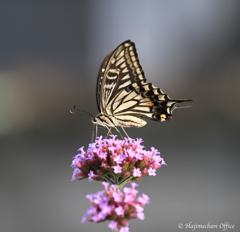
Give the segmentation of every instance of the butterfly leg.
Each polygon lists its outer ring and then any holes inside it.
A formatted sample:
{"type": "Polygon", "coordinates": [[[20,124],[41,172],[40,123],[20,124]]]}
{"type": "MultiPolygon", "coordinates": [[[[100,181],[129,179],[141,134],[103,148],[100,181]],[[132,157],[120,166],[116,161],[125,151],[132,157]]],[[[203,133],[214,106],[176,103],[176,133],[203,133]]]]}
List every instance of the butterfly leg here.
{"type": "Polygon", "coordinates": [[[110,128],[106,128],[108,129],[108,132],[105,138],[106,138],[110,135],[108,134],[113,134],[111,133],[111,129],[110,128]]]}
{"type": "Polygon", "coordinates": [[[117,127],[114,127],[116,130],[120,135],[123,140],[123,137],[119,130],[118,131],[117,127]]]}
{"type": "Polygon", "coordinates": [[[107,138],[109,134],[112,134],[111,130],[106,124],[105,127],[108,131],[108,132],[105,138],[107,138]]]}
{"type": "MultiPolygon", "coordinates": [[[[128,135],[122,126],[121,127],[122,129],[128,138],[130,137],[128,135]]],[[[120,132],[119,131],[119,133],[120,133],[120,132]]]]}
{"type": "MultiPolygon", "coordinates": [[[[120,135],[123,140],[123,137],[119,130],[118,131],[117,127],[114,127],[116,130],[120,135]]],[[[110,128],[106,128],[108,129],[108,133],[106,137],[106,139],[108,135],[113,133],[111,133],[111,129],[110,128]]]]}

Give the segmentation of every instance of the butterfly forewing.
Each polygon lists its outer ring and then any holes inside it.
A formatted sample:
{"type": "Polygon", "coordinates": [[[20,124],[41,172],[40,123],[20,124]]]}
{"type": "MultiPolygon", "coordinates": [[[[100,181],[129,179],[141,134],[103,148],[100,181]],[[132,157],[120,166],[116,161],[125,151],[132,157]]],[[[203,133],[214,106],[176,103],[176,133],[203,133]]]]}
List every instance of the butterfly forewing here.
{"type": "Polygon", "coordinates": [[[118,93],[133,83],[143,80],[145,80],[144,73],[140,64],[138,58],[135,46],[132,42],[128,40],[120,45],[111,53],[106,57],[100,68],[99,73],[97,84],[97,101],[100,108],[100,112],[106,112],[106,108],[109,103],[114,97],[118,93]]]}
{"type": "Polygon", "coordinates": [[[108,64],[109,59],[111,56],[113,52],[111,53],[110,54],[106,56],[101,65],[99,70],[98,75],[96,86],[96,99],[99,112],[101,112],[101,109],[103,109],[101,98],[102,93],[101,90],[102,83],[104,76],[107,64],[108,64]]]}

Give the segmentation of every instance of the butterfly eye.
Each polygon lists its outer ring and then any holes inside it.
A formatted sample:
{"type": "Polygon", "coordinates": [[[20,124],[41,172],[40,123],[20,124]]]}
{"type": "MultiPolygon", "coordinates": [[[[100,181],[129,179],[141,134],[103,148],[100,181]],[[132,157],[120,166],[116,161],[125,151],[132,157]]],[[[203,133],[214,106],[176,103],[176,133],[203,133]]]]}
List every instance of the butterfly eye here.
{"type": "Polygon", "coordinates": [[[92,122],[96,122],[95,123],[97,122],[97,118],[96,117],[92,117],[92,122]]]}

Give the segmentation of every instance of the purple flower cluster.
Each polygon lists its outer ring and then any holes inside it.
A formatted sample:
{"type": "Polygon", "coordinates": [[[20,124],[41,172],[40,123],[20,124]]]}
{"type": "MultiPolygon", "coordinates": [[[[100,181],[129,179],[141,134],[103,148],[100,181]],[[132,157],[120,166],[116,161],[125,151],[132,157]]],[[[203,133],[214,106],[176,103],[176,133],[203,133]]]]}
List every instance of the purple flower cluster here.
{"type": "Polygon", "coordinates": [[[143,194],[137,197],[138,190],[135,189],[136,186],[139,186],[135,183],[131,183],[132,187],[131,188],[125,187],[123,188],[123,192],[117,189],[118,185],[111,185],[108,190],[108,183],[106,182],[101,183],[105,186],[105,191],[100,191],[95,194],[90,194],[85,197],[91,201],[92,207],[87,211],[85,215],[82,219],[82,223],[86,221],[91,222],[101,222],[106,220],[110,220],[108,227],[114,230],[119,230],[119,232],[129,232],[128,223],[128,219],[137,219],[143,220],[145,219],[143,211],[143,207],[145,204],[149,204],[149,198],[147,195],[143,194]]]}
{"type": "Polygon", "coordinates": [[[165,161],[159,156],[160,152],[152,146],[151,151],[147,151],[143,149],[145,147],[140,144],[144,141],[140,138],[141,139],[124,138],[124,140],[116,139],[116,135],[109,135],[112,137],[109,139],[102,139],[102,136],[96,138],[95,142],[90,144],[86,152],[84,150],[84,146],[77,150],[81,152],[75,156],[71,165],[74,169],[73,173],[72,180],[80,180],[86,178],[90,180],[103,181],[107,181],[113,183],[120,184],[119,180],[122,181],[128,179],[132,181],[139,181],[142,177],[147,176],[156,176],[156,169],[160,168],[162,165],[166,165],[165,161]]]}

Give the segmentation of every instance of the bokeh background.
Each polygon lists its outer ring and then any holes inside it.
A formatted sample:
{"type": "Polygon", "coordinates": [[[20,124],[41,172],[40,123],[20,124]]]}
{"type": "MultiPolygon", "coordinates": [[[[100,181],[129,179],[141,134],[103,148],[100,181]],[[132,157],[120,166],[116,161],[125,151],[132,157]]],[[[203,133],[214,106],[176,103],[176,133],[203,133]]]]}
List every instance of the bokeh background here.
{"type": "MultiPolygon", "coordinates": [[[[130,39],[135,42],[141,63],[148,81],[159,87],[173,98],[184,98],[193,99],[192,108],[175,110],[171,122],[159,123],[149,121],[146,127],[139,129],[127,129],[128,134],[132,137],[142,137],[147,150],[152,146],[158,149],[168,165],[158,169],[156,177],[144,178],[139,184],[138,190],[150,196],[151,204],[145,207],[145,221],[135,220],[130,221],[130,231],[149,231],[153,232],[192,231],[191,229],[178,229],[178,223],[206,224],[217,225],[228,222],[236,227],[230,231],[240,231],[240,199],[239,175],[240,125],[240,28],[240,1],[224,1],[193,1],[189,0],[171,1],[105,1],[18,1],[0,1],[0,175],[0,232],[40,232],[44,231],[59,232],[110,231],[106,223],[80,223],[82,217],[90,205],[85,195],[102,189],[101,183],[86,180],[70,182],[72,171],[70,164],[79,147],[83,146],[87,147],[90,140],[92,125],[89,116],[70,115],[69,111],[74,105],[95,115],[97,111],[95,96],[95,86],[98,68],[105,56],[125,40],[130,39]]],[[[219,229],[204,229],[204,231],[222,231],[219,229]]],[[[101,133],[105,136],[107,130],[101,129],[101,133]]]]}

